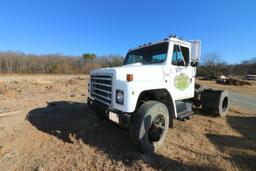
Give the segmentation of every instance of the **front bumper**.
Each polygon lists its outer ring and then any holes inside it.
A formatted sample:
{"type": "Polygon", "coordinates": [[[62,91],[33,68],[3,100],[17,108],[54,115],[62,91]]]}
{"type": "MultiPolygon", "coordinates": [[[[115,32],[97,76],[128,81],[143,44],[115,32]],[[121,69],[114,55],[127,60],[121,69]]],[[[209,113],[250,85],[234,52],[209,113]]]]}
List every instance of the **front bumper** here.
{"type": "Polygon", "coordinates": [[[94,112],[95,112],[103,118],[104,118],[122,127],[129,128],[130,126],[131,118],[131,114],[122,112],[118,110],[114,109],[111,108],[101,103],[96,101],[93,99],[89,97],[87,99],[87,103],[90,108],[94,110],[94,112]],[[108,118],[110,118],[109,115],[110,112],[115,113],[118,117],[119,122],[118,123],[114,122],[113,121],[108,118]]]}

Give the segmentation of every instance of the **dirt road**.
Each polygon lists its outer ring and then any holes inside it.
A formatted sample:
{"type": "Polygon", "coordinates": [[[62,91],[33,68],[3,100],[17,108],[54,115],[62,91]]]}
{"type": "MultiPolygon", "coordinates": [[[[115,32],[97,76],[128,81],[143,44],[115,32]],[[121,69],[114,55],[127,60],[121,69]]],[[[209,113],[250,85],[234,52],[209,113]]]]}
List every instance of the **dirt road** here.
{"type": "Polygon", "coordinates": [[[256,133],[256,113],[248,113],[242,110],[231,110],[226,118],[218,118],[206,116],[198,110],[192,118],[184,122],[175,120],[174,128],[169,130],[165,144],[155,155],[144,155],[136,151],[131,145],[129,137],[129,132],[118,128],[114,125],[106,122],[99,121],[94,115],[85,102],[87,90],[87,76],[10,76],[6,77],[0,77],[0,83],[4,84],[4,90],[0,95],[0,166],[1,170],[93,170],[256,170],[256,137],[256,133]]]}
{"type": "Polygon", "coordinates": [[[256,96],[250,96],[245,94],[232,92],[229,92],[230,100],[231,100],[231,104],[237,106],[241,108],[243,108],[256,113],[256,96]]]}

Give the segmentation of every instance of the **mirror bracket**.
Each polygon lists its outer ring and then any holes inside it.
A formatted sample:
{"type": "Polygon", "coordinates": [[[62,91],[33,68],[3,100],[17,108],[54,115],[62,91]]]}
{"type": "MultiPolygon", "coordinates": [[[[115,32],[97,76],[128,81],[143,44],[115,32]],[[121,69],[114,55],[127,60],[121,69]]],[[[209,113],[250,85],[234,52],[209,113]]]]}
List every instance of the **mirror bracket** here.
{"type": "Polygon", "coordinates": [[[199,61],[191,61],[190,64],[192,67],[197,67],[199,63],[197,62],[199,61]]]}

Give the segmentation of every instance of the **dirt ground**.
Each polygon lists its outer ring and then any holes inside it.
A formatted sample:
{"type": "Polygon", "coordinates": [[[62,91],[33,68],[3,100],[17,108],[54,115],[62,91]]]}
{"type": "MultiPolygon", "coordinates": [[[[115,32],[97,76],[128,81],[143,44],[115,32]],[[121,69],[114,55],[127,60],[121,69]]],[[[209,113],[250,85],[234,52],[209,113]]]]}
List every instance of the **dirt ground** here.
{"type": "MultiPolygon", "coordinates": [[[[198,110],[190,120],[182,121],[175,120],[174,124],[174,128],[169,130],[164,146],[155,155],[145,155],[138,152],[132,147],[129,137],[129,132],[121,129],[110,123],[100,121],[95,117],[93,112],[87,107],[86,101],[88,76],[70,76],[60,75],[50,76],[46,75],[34,76],[10,76],[0,76],[0,170],[38,170],[42,171],[47,170],[256,170],[256,113],[233,106],[228,114],[226,118],[220,118],[208,116],[198,110]]],[[[255,97],[255,88],[251,95],[255,97]]],[[[248,93],[244,91],[238,90],[242,93],[248,93]]],[[[250,87],[251,90],[256,87],[250,87]]]]}

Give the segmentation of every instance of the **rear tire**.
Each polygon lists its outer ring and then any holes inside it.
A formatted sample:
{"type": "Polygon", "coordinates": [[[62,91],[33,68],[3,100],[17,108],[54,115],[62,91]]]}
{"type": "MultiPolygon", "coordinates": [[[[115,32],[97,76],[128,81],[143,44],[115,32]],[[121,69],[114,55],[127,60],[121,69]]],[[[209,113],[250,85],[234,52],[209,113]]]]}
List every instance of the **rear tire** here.
{"type": "Polygon", "coordinates": [[[202,91],[199,87],[198,89],[195,89],[193,101],[193,105],[196,107],[200,107],[202,103],[202,91]]]}
{"type": "Polygon", "coordinates": [[[144,153],[151,153],[156,151],[163,143],[166,137],[168,131],[169,125],[169,113],[167,108],[166,105],[160,102],[154,101],[148,101],[144,103],[143,103],[136,113],[134,114],[133,119],[133,121],[130,130],[131,139],[136,148],[140,151],[144,153]]]}
{"type": "Polygon", "coordinates": [[[215,90],[209,89],[205,89],[202,96],[202,108],[205,113],[210,113],[215,115],[216,116],[225,117],[229,109],[229,102],[228,93],[227,91],[215,90]]]}

